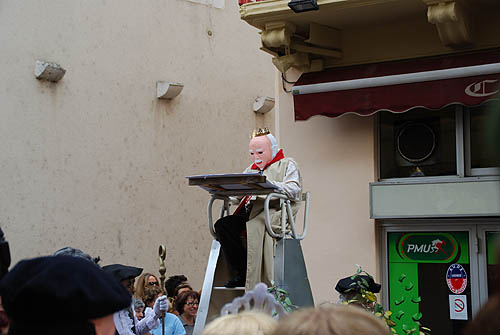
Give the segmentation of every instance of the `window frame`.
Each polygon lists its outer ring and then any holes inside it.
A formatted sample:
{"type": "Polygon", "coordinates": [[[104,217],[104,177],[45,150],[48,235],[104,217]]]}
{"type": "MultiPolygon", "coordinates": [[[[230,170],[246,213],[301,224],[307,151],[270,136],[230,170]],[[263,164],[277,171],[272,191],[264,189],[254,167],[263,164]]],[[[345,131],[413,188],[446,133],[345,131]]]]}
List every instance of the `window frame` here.
{"type": "Polygon", "coordinates": [[[470,141],[471,143],[470,124],[471,120],[470,119],[470,115],[471,111],[464,107],[465,111],[464,116],[464,136],[465,158],[465,170],[466,176],[474,177],[481,176],[500,176],[500,167],[480,168],[471,168],[471,146],[470,141]]]}
{"type": "Polygon", "coordinates": [[[456,156],[456,174],[452,175],[415,177],[404,177],[380,178],[381,172],[381,160],[380,156],[381,148],[381,117],[377,113],[376,122],[377,129],[376,133],[377,173],[377,182],[388,183],[412,183],[452,181],[459,181],[465,178],[496,179],[500,178],[500,167],[484,168],[471,168],[470,121],[470,111],[468,107],[457,104],[454,105],[455,113],[455,134],[456,156]]]}

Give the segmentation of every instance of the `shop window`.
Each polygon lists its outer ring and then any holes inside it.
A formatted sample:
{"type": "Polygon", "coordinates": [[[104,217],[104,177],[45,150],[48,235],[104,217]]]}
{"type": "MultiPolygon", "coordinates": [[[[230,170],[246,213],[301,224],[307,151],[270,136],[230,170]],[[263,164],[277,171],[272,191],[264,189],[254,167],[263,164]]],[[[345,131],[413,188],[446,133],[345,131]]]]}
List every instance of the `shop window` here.
{"type": "Polygon", "coordinates": [[[388,112],[379,112],[379,179],[437,177],[500,176],[500,116],[500,101],[495,100],[476,107],[465,107],[461,105],[451,105],[441,110],[435,111],[418,108],[399,114],[388,112]]]}
{"type": "Polygon", "coordinates": [[[456,134],[456,109],[453,105],[439,111],[432,111],[418,108],[405,113],[397,114],[386,112],[380,112],[380,131],[379,135],[380,151],[380,179],[457,175],[456,134]]]}
{"type": "Polygon", "coordinates": [[[473,175],[500,175],[500,134],[497,129],[500,129],[500,101],[492,101],[477,107],[467,108],[467,115],[469,120],[466,124],[469,131],[467,138],[470,138],[470,148],[465,152],[469,153],[469,165],[468,174],[473,175]]]}
{"type": "Polygon", "coordinates": [[[387,250],[389,285],[389,305],[396,322],[398,334],[403,334],[405,329],[417,328],[419,323],[432,330],[432,334],[449,335],[456,335],[461,334],[467,323],[472,317],[472,285],[478,285],[471,274],[471,263],[469,245],[469,231],[422,231],[414,232],[387,232],[387,250]],[[450,311],[450,306],[455,306],[451,301],[458,297],[463,305],[459,312],[450,311]]]}

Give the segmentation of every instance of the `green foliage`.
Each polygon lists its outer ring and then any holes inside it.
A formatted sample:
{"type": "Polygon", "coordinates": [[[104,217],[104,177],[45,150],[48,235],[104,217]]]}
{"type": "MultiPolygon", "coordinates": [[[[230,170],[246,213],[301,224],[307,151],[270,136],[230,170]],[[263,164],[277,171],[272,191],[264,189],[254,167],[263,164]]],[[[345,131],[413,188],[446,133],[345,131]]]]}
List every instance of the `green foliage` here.
{"type": "Polygon", "coordinates": [[[289,294],[286,290],[279,288],[273,283],[273,285],[272,286],[268,288],[268,292],[272,294],[273,294],[274,297],[276,301],[282,305],[285,311],[289,313],[297,309],[298,307],[292,303],[290,297],[289,299],[289,294]]]}
{"type": "MultiPolygon", "coordinates": [[[[354,304],[363,308],[371,312],[378,317],[383,319],[391,330],[392,335],[428,335],[432,332],[430,329],[422,326],[419,321],[422,317],[421,313],[412,314],[412,319],[418,327],[410,327],[403,323],[402,327],[403,333],[398,333],[396,329],[397,323],[405,313],[400,310],[396,316],[389,310],[385,311],[382,305],[377,302],[377,298],[375,294],[369,290],[369,282],[360,276],[365,275],[372,279],[374,278],[358,265],[356,272],[351,278],[354,282],[352,285],[352,289],[348,289],[346,293],[351,293],[352,297],[344,304],[354,304]]],[[[405,290],[409,291],[414,287],[413,283],[410,283],[405,286],[405,290]]],[[[411,299],[413,303],[419,303],[421,300],[420,296],[411,299]]],[[[395,302],[396,305],[403,303],[406,297],[402,297],[395,302]]],[[[407,278],[403,273],[398,279],[401,283],[407,278]]]]}

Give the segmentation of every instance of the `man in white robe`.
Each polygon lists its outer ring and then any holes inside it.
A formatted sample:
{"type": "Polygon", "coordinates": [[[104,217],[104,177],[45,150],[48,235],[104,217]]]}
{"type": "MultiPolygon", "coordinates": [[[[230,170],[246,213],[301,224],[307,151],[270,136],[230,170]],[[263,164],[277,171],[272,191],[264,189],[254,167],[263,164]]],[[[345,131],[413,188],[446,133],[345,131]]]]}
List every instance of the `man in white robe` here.
{"type": "MultiPolygon", "coordinates": [[[[274,278],[274,239],[266,231],[263,206],[265,197],[259,196],[246,196],[241,200],[240,204],[233,214],[222,218],[217,221],[214,228],[233,276],[224,286],[229,287],[236,287],[245,286],[247,290],[251,289],[259,282],[264,282],[270,285],[274,278]]],[[[286,195],[291,199],[300,200],[302,188],[302,182],[297,164],[292,158],[285,158],[282,150],[278,148],[277,141],[267,128],[256,130],[249,144],[249,153],[253,162],[245,171],[245,173],[259,173],[266,176],[268,181],[277,186],[277,191],[286,195]]],[[[272,226],[280,226],[281,213],[277,202],[271,203],[270,218],[272,226]]],[[[297,211],[296,204],[291,204],[295,215],[297,211]]]]}
{"type": "MultiPolygon", "coordinates": [[[[160,319],[163,312],[167,312],[168,308],[168,301],[166,296],[161,296],[156,301],[153,308],[153,313],[146,313],[143,319],[137,320],[134,311],[132,300],[130,302],[130,306],[127,308],[114,313],[113,318],[116,330],[116,334],[123,335],[145,335],[151,330],[160,326],[160,319]]],[[[130,293],[133,296],[135,292],[135,278],[140,275],[143,269],[119,264],[111,264],[103,267],[103,270],[113,275],[130,293]]]]}

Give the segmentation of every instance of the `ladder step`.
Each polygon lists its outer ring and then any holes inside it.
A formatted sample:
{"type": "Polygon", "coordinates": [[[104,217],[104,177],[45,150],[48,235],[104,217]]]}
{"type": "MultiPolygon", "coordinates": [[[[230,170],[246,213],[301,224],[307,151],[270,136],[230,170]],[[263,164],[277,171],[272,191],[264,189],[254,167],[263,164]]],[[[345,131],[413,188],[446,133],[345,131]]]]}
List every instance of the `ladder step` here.
{"type": "Polygon", "coordinates": [[[245,290],[245,287],[240,287],[228,288],[223,286],[221,287],[213,287],[214,290],[231,291],[245,290]]]}

